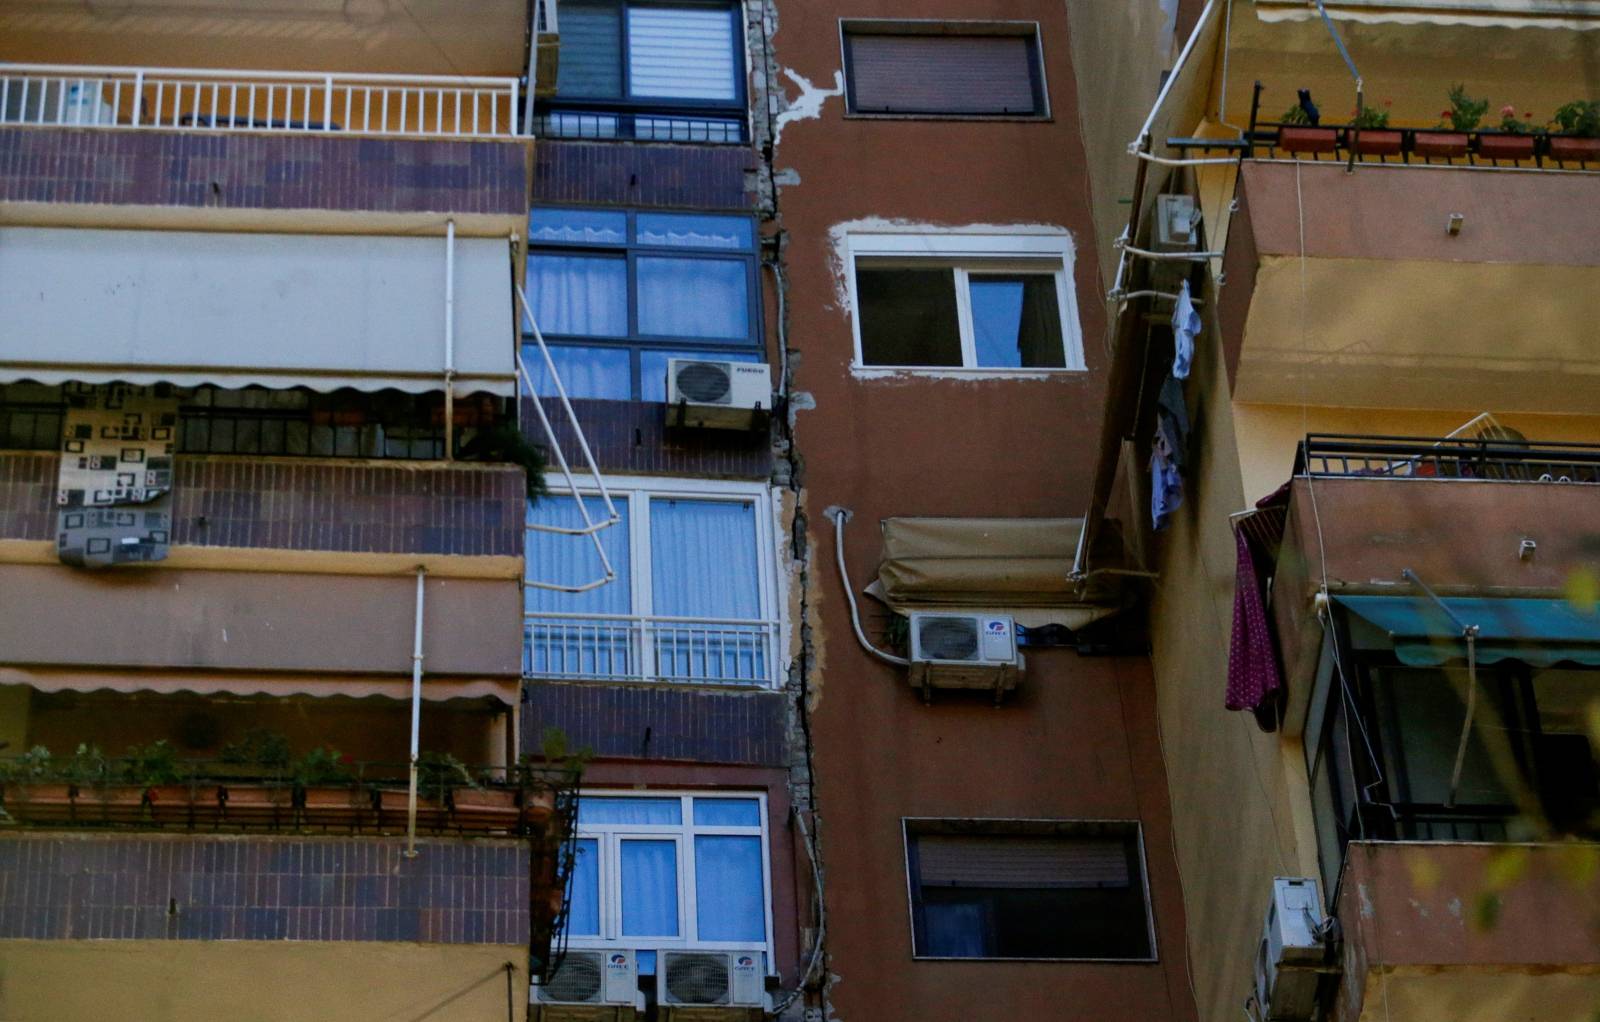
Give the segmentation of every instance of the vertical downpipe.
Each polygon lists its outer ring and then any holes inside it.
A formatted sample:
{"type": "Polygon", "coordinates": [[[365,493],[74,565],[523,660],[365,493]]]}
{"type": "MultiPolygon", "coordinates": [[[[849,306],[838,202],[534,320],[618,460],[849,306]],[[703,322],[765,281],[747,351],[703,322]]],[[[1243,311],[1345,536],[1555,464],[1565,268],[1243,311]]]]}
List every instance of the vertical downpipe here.
{"type": "Polygon", "coordinates": [[[426,568],[419,565],[416,571],[414,638],[412,661],[412,686],[407,825],[407,847],[404,855],[408,858],[416,857],[415,843],[418,789],[418,770],[420,723],[420,706],[422,695],[423,651],[423,633],[426,568]]]}
{"type": "Polygon", "coordinates": [[[447,245],[445,271],[445,324],[444,328],[445,352],[444,391],[444,455],[446,460],[453,460],[453,404],[454,348],[454,310],[455,292],[454,281],[455,243],[455,226],[453,218],[447,221],[447,245]]]}

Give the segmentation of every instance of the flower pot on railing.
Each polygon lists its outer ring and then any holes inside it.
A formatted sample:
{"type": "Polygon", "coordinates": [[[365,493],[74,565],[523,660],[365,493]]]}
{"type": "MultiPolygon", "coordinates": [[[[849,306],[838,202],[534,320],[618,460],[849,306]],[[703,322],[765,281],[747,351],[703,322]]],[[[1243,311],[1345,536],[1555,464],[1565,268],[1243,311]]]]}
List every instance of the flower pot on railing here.
{"type": "Polygon", "coordinates": [[[1364,155],[1386,156],[1399,155],[1402,150],[1403,136],[1400,131],[1387,129],[1365,129],[1359,130],[1351,129],[1350,133],[1351,143],[1357,152],[1364,155]]]}
{"type": "Polygon", "coordinates": [[[1533,159],[1537,138],[1532,135],[1482,132],[1478,137],[1478,155],[1485,159],[1518,161],[1533,159]]]}
{"type": "MultiPolygon", "coordinates": [[[[409,790],[384,788],[377,793],[381,827],[388,830],[403,831],[408,827],[409,790]]],[[[416,825],[418,830],[439,830],[444,824],[448,814],[443,798],[429,797],[419,790],[416,802],[416,825]]]]}
{"type": "Polygon", "coordinates": [[[529,787],[522,790],[521,818],[524,826],[530,829],[541,829],[547,826],[555,815],[555,791],[547,787],[529,787]]]}
{"type": "Polygon", "coordinates": [[[87,816],[108,823],[137,823],[144,820],[145,786],[137,784],[107,784],[79,794],[79,810],[88,809],[87,816]]]}
{"type": "Polygon", "coordinates": [[[1296,153],[1307,152],[1311,153],[1334,152],[1337,147],[1337,131],[1333,128],[1285,125],[1279,129],[1278,148],[1296,153]]]}
{"type": "Polygon", "coordinates": [[[1413,153],[1428,158],[1451,159],[1465,157],[1469,150],[1469,136],[1463,132],[1418,132],[1413,136],[1413,153]]]}
{"type": "Polygon", "coordinates": [[[291,821],[294,809],[292,789],[283,784],[271,785],[243,783],[219,788],[218,798],[222,821],[237,826],[275,826],[291,821]]]}
{"type": "MultiPolygon", "coordinates": [[[[185,826],[192,824],[194,819],[194,803],[200,796],[189,784],[153,784],[145,789],[145,803],[151,819],[158,824],[185,826]]],[[[214,787],[212,793],[214,803],[214,787]]]]}
{"type": "Polygon", "coordinates": [[[75,815],[76,786],[65,782],[7,783],[3,790],[4,807],[7,813],[19,821],[31,823],[49,823],[70,821],[75,815]]]}
{"type": "Polygon", "coordinates": [[[516,803],[516,791],[504,789],[463,788],[454,789],[449,796],[452,823],[461,829],[507,831],[514,830],[518,824],[520,810],[516,803]]]}
{"type": "Polygon", "coordinates": [[[1548,139],[1547,151],[1550,158],[1561,162],[1600,163],[1600,138],[1594,137],[1551,135],[1548,139]]]}
{"type": "Polygon", "coordinates": [[[374,814],[372,795],[358,784],[324,786],[312,785],[300,789],[298,798],[302,825],[316,827],[356,828],[371,821],[374,814]]]}

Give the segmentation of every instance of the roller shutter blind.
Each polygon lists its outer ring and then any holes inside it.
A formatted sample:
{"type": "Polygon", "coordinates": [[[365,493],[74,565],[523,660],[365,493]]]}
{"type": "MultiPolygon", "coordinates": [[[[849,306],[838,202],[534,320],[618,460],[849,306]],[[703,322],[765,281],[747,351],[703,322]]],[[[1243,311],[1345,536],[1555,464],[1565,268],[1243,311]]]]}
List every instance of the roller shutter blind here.
{"type": "Polygon", "coordinates": [[[919,35],[848,32],[846,38],[849,61],[849,97],[851,112],[882,113],[1033,116],[1043,113],[1034,37],[1021,35],[919,35]]]}
{"type": "Polygon", "coordinates": [[[629,7],[628,14],[629,46],[629,88],[632,96],[731,102],[737,98],[736,68],[731,11],[722,7],[706,10],[683,8],[629,7]]]}
{"type": "Polygon", "coordinates": [[[614,2],[578,2],[569,0],[560,7],[560,55],[557,88],[561,97],[618,98],[622,91],[621,58],[621,11],[614,2]]]}
{"type": "Polygon", "coordinates": [[[1011,889],[1128,887],[1130,883],[1127,843],[1119,840],[1033,837],[921,835],[916,838],[918,878],[923,887],[1003,888],[1011,889]]]}

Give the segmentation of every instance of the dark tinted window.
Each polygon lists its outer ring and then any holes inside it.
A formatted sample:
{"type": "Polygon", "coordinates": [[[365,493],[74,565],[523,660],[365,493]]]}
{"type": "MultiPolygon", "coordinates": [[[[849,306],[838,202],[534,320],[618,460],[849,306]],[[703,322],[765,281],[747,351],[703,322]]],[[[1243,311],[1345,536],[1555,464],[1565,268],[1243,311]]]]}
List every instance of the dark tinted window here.
{"type": "Polygon", "coordinates": [[[846,26],[847,100],[851,113],[971,116],[1043,116],[1046,111],[1037,39],[1030,29],[1025,35],[1006,29],[980,34],[935,33],[912,25],[859,24],[846,26]]]}

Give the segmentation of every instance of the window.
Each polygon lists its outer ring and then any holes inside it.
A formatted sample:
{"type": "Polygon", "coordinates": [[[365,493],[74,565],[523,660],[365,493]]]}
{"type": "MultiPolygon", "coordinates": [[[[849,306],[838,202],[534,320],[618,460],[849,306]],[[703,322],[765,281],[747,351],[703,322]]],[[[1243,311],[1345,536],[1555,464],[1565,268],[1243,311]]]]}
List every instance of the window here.
{"type": "MultiPolygon", "coordinates": [[[[618,481],[610,492],[622,521],[597,533],[616,577],[613,582],[585,592],[561,592],[531,584],[525,590],[526,615],[524,669],[529,676],[754,685],[771,685],[777,665],[774,542],[765,488],[760,485],[704,481],[618,481]]],[[[571,495],[548,495],[529,508],[526,561],[530,582],[578,587],[605,576],[598,552],[590,538],[542,529],[583,527],[582,513],[571,495]]],[[[592,522],[606,518],[603,500],[597,495],[583,498],[592,522]]]]}
{"type": "Polygon", "coordinates": [[[555,98],[541,106],[540,127],[546,137],[623,138],[664,141],[743,142],[745,135],[745,97],[742,28],[738,5],[727,1],[663,3],[620,0],[563,0],[560,10],[561,53],[555,98]]]}
{"type": "Polygon", "coordinates": [[[897,369],[949,369],[1003,373],[1013,371],[1080,370],[1084,367],[1080,331],[1070,275],[1071,247],[1066,235],[1001,236],[953,233],[934,235],[888,234],[848,236],[858,367],[897,369]]]}
{"type": "MultiPolygon", "coordinates": [[[[662,948],[698,947],[770,951],[769,888],[765,797],[758,794],[651,794],[643,796],[586,792],[579,798],[576,846],[567,929],[570,947],[624,947],[649,952],[662,948]]],[[[639,956],[645,972],[653,971],[653,954],[639,956]]]]}
{"type": "MultiPolygon", "coordinates": [[[[541,334],[552,347],[552,360],[570,397],[665,402],[667,360],[678,356],[758,363],[763,358],[756,309],[757,280],[753,221],[741,216],[538,208],[531,215],[527,295],[541,334]]],[[[525,344],[524,359],[541,394],[554,393],[541,355],[531,342],[525,344]]]]}
{"type": "Polygon", "coordinates": [[[1154,960],[1154,944],[1146,894],[1142,846],[1137,822],[1028,821],[911,819],[904,821],[915,957],[951,959],[1069,959],[1154,960]]]}
{"type": "Polygon", "coordinates": [[[854,115],[1045,118],[1048,110],[1037,28],[1033,23],[996,22],[870,21],[842,22],[847,111],[854,115]]]}

